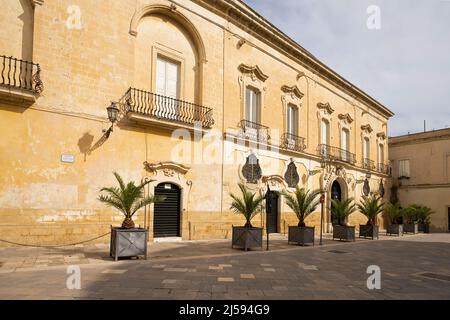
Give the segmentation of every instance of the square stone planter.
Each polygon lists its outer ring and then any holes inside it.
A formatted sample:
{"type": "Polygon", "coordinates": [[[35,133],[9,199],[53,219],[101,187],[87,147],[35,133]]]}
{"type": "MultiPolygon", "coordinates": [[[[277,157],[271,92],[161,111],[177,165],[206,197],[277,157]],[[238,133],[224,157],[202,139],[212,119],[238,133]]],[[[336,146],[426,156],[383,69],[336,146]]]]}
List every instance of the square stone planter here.
{"type": "Polygon", "coordinates": [[[300,245],[310,244],[314,245],[314,240],[315,240],[314,236],[315,228],[313,227],[305,227],[291,226],[289,227],[288,238],[288,243],[292,243],[292,242],[296,243],[300,245]]]}
{"type": "Polygon", "coordinates": [[[263,244],[263,228],[256,228],[234,227],[233,225],[232,234],[232,248],[238,247],[243,249],[246,251],[252,248],[262,248],[263,244]]]}
{"type": "Polygon", "coordinates": [[[353,226],[348,226],[334,225],[333,228],[333,240],[337,239],[345,241],[355,241],[355,227],[353,226]]]}
{"type": "Polygon", "coordinates": [[[429,228],[430,230],[429,225],[430,224],[418,224],[418,232],[429,233],[430,233],[429,228]]]}
{"type": "Polygon", "coordinates": [[[379,226],[373,225],[360,225],[359,233],[359,237],[370,238],[375,239],[375,238],[379,239],[379,226]]]}
{"type": "Polygon", "coordinates": [[[118,258],[127,257],[144,256],[145,259],[147,259],[147,247],[148,233],[147,229],[139,228],[130,229],[116,228],[111,227],[110,255],[116,262],[118,258]]]}
{"type": "Polygon", "coordinates": [[[403,225],[401,224],[391,224],[387,226],[386,233],[388,235],[393,235],[402,236],[403,234],[403,225]]]}
{"type": "Polygon", "coordinates": [[[404,233],[408,233],[417,234],[418,232],[418,224],[404,224],[403,229],[404,233]]]}

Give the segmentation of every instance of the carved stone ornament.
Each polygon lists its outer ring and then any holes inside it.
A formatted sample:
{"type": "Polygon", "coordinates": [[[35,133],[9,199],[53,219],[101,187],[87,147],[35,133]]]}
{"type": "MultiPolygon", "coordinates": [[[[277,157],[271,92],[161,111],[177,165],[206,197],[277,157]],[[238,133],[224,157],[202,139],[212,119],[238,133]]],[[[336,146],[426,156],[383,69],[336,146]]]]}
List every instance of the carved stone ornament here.
{"type": "Polygon", "coordinates": [[[385,194],[385,190],[383,181],[381,178],[379,186],[379,193],[382,198],[383,198],[385,194]]]}
{"type": "Polygon", "coordinates": [[[287,168],[287,170],[284,176],[284,178],[289,188],[297,188],[295,187],[299,184],[300,178],[295,163],[292,161],[291,161],[287,168]]]}
{"type": "Polygon", "coordinates": [[[299,89],[296,85],[292,86],[283,85],[281,89],[284,93],[292,95],[295,97],[299,98],[297,99],[302,99],[304,95],[299,89]]]}
{"type": "Polygon", "coordinates": [[[159,170],[163,172],[165,176],[170,177],[174,176],[175,172],[184,175],[190,170],[190,168],[181,164],[179,164],[172,162],[162,162],[155,164],[151,164],[147,162],[144,162],[144,165],[145,169],[151,172],[155,172],[159,170]]]}
{"type": "Polygon", "coordinates": [[[369,180],[366,178],[364,182],[363,189],[363,193],[365,196],[369,196],[370,192],[370,187],[369,180]]]}
{"type": "Polygon", "coordinates": [[[261,168],[259,164],[259,159],[253,154],[252,154],[247,157],[246,162],[242,169],[242,173],[244,177],[247,181],[248,183],[257,184],[259,179],[260,180],[262,176],[262,172],[261,168]]]}
{"type": "Polygon", "coordinates": [[[345,114],[339,114],[338,118],[341,120],[345,121],[346,123],[350,124],[354,121],[352,117],[351,117],[349,113],[345,114]]]}
{"type": "Polygon", "coordinates": [[[318,103],[317,106],[319,109],[325,110],[328,114],[332,114],[335,110],[333,109],[329,103],[318,103]]]}
{"type": "Polygon", "coordinates": [[[377,132],[377,137],[381,139],[381,140],[385,140],[386,138],[386,134],[383,132],[379,132],[378,134],[377,132]]]}
{"type": "Polygon", "coordinates": [[[268,78],[268,76],[262,72],[260,68],[256,65],[255,66],[251,66],[243,64],[242,64],[237,68],[244,74],[248,74],[253,79],[257,78],[258,79],[263,82],[265,82],[268,78]]]}
{"type": "Polygon", "coordinates": [[[369,125],[371,124],[366,124],[368,125],[363,125],[361,126],[361,130],[366,132],[369,133],[373,132],[373,128],[369,125]]]}

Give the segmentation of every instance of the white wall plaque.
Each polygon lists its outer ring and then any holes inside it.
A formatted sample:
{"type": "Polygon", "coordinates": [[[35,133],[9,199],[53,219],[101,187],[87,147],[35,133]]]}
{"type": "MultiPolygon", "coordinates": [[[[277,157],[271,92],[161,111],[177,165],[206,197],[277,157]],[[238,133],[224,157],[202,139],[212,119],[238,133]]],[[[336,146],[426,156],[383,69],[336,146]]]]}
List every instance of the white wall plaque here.
{"type": "Polygon", "coordinates": [[[61,161],[64,163],[74,163],[75,161],[75,156],[73,155],[66,154],[62,154],[61,157],[61,161]]]}

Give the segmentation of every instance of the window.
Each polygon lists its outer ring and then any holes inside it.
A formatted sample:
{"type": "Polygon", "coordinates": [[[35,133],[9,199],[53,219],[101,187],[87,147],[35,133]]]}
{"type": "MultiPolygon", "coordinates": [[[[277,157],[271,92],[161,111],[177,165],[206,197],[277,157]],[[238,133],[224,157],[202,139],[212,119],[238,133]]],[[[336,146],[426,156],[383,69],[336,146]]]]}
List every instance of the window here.
{"type": "Polygon", "coordinates": [[[287,133],[291,135],[298,135],[298,109],[296,105],[292,104],[288,104],[287,113],[287,133]]]}
{"type": "Polygon", "coordinates": [[[348,159],[348,153],[350,141],[350,137],[349,130],[345,129],[344,128],[341,132],[341,147],[342,151],[341,152],[341,156],[342,160],[347,161],[348,159]]]}
{"type": "Polygon", "coordinates": [[[321,146],[320,151],[322,156],[326,157],[327,155],[328,157],[329,149],[330,133],[330,124],[327,120],[323,119],[321,121],[321,129],[320,127],[321,132],[320,136],[321,146]]]}
{"type": "Polygon", "coordinates": [[[246,90],[246,101],[245,120],[255,123],[260,123],[260,109],[261,99],[260,92],[256,89],[251,87],[247,87],[246,90]]]}
{"type": "Polygon", "coordinates": [[[370,164],[369,162],[370,156],[370,142],[369,138],[365,137],[363,141],[363,156],[364,166],[365,168],[369,168],[370,164]]]}
{"type": "Polygon", "coordinates": [[[179,79],[180,75],[180,64],[164,58],[159,56],[158,56],[157,60],[156,73],[156,92],[157,94],[177,99],[179,98],[179,89],[180,83],[179,79]]]}
{"type": "Polygon", "coordinates": [[[399,160],[398,163],[398,177],[401,178],[409,178],[410,176],[410,165],[409,160],[399,160]]]}
{"type": "Polygon", "coordinates": [[[329,140],[330,126],[328,121],[324,119],[322,119],[321,124],[321,144],[325,145],[329,145],[329,140]]]}
{"type": "Polygon", "coordinates": [[[380,165],[384,165],[384,146],[383,144],[379,144],[378,151],[378,162],[380,165]]]}

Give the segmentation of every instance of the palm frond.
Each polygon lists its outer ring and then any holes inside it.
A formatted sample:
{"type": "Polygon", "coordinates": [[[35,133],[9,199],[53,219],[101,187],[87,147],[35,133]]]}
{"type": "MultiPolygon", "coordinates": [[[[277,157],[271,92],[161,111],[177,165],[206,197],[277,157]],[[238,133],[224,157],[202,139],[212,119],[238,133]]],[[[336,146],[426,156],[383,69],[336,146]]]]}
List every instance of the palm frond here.
{"type": "Polygon", "coordinates": [[[245,217],[246,221],[246,225],[250,225],[250,223],[254,216],[256,216],[259,212],[258,210],[262,208],[262,202],[264,201],[264,197],[250,192],[244,184],[241,183],[238,185],[241,192],[241,197],[234,194],[230,193],[230,196],[233,200],[231,204],[230,209],[237,214],[241,214],[245,217]]]}
{"type": "Polygon", "coordinates": [[[286,204],[290,207],[297,216],[300,223],[304,223],[305,219],[312,213],[316,210],[317,207],[320,203],[320,198],[321,190],[315,190],[311,191],[304,188],[299,188],[297,185],[295,192],[292,194],[285,191],[283,194],[286,200],[286,204]]]}

